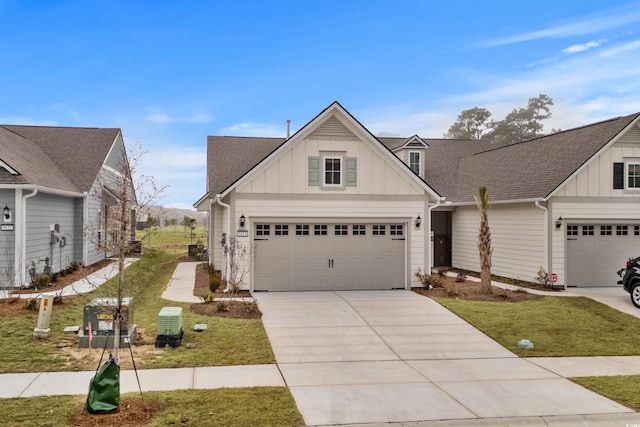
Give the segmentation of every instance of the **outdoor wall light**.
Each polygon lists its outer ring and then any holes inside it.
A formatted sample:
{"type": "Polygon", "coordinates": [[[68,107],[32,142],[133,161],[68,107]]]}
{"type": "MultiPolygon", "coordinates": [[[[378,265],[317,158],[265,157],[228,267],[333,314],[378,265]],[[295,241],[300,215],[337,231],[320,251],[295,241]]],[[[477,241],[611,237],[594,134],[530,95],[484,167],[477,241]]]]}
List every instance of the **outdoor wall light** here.
{"type": "Polygon", "coordinates": [[[420,216],[419,214],[415,220],[415,222],[416,228],[420,228],[421,222],[422,224],[422,220],[420,216]]]}
{"type": "Polygon", "coordinates": [[[556,229],[560,229],[562,226],[564,221],[561,215],[556,221],[555,225],[556,227],[556,229]]]}
{"type": "Polygon", "coordinates": [[[239,220],[239,224],[241,228],[244,228],[246,222],[246,218],[245,218],[244,214],[242,214],[239,220]]]}
{"type": "Polygon", "coordinates": [[[3,214],[5,222],[6,222],[10,221],[11,217],[11,211],[7,204],[4,208],[3,210],[3,214]]]}

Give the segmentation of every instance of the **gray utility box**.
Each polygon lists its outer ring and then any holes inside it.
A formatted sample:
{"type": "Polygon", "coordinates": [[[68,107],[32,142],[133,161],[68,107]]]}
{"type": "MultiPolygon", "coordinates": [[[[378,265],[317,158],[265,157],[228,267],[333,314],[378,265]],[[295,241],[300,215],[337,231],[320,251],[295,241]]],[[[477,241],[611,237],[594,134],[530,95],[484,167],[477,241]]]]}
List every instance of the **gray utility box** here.
{"type": "MultiPolygon", "coordinates": [[[[83,316],[83,333],[79,340],[79,348],[89,348],[89,324],[91,324],[91,330],[93,337],[90,347],[99,348],[113,348],[113,344],[115,331],[115,315],[118,303],[117,298],[96,298],[84,307],[83,316]]],[[[133,315],[132,298],[122,298],[121,314],[122,318],[120,330],[120,348],[127,348],[131,346],[131,342],[136,340],[136,326],[133,321],[133,315]]]]}
{"type": "Polygon", "coordinates": [[[158,334],[154,346],[162,348],[168,345],[173,348],[180,346],[183,334],[182,321],[182,307],[163,307],[159,313],[158,318],[158,334]]]}

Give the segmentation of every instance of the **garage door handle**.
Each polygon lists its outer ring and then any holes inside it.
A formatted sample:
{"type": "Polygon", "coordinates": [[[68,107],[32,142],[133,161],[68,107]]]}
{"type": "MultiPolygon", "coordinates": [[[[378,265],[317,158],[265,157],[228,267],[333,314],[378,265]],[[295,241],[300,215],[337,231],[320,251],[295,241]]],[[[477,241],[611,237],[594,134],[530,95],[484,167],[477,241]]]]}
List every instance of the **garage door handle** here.
{"type": "Polygon", "coordinates": [[[328,268],[333,268],[334,261],[333,259],[329,259],[328,262],[328,268]]]}
{"type": "Polygon", "coordinates": [[[266,238],[254,238],[254,241],[267,241],[270,239],[266,238]]]}
{"type": "Polygon", "coordinates": [[[403,241],[406,239],[404,238],[392,238],[392,240],[399,240],[403,241]]]}

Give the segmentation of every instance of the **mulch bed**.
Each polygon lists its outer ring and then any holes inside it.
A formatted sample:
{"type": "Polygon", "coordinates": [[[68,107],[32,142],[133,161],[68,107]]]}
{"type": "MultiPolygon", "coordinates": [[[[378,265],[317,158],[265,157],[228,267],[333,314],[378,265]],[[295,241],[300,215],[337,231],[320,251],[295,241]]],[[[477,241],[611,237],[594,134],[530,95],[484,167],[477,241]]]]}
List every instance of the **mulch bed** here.
{"type": "Polygon", "coordinates": [[[525,290],[510,290],[492,286],[492,293],[487,293],[483,292],[480,282],[473,281],[466,279],[462,281],[458,281],[455,277],[446,276],[442,278],[442,285],[430,290],[422,288],[413,288],[414,292],[430,297],[441,297],[480,301],[507,302],[515,302],[540,299],[543,295],[534,294],[530,293],[525,290]]]}
{"type": "MultiPolygon", "coordinates": [[[[242,319],[257,319],[261,318],[262,314],[259,309],[256,302],[228,301],[221,303],[214,301],[210,303],[191,303],[190,310],[198,314],[215,317],[220,317],[242,319]]],[[[219,286],[213,293],[209,286],[209,276],[206,263],[204,264],[199,264],[196,269],[196,277],[193,295],[202,297],[210,294],[214,298],[228,298],[232,297],[245,298],[252,298],[251,294],[247,291],[240,291],[236,294],[232,295],[223,292],[223,287],[219,286]]]]}

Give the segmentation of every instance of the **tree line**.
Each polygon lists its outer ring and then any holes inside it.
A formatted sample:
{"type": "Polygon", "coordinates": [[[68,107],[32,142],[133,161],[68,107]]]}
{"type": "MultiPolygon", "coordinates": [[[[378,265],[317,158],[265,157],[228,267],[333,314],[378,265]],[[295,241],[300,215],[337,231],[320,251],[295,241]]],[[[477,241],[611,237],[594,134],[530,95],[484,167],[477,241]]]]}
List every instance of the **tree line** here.
{"type": "MultiPolygon", "coordinates": [[[[553,100],[545,94],[539,94],[539,96],[528,100],[527,106],[514,109],[502,120],[491,120],[492,113],[485,108],[475,107],[462,111],[458,116],[456,121],[449,128],[444,137],[451,139],[464,139],[487,140],[497,144],[510,144],[544,135],[543,130],[543,121],[550,118],[552,114],[550,108],[553,104],[553,100]]],[[[552,129],[551,133],[559,132],[559,129],[552,129]]]]}

